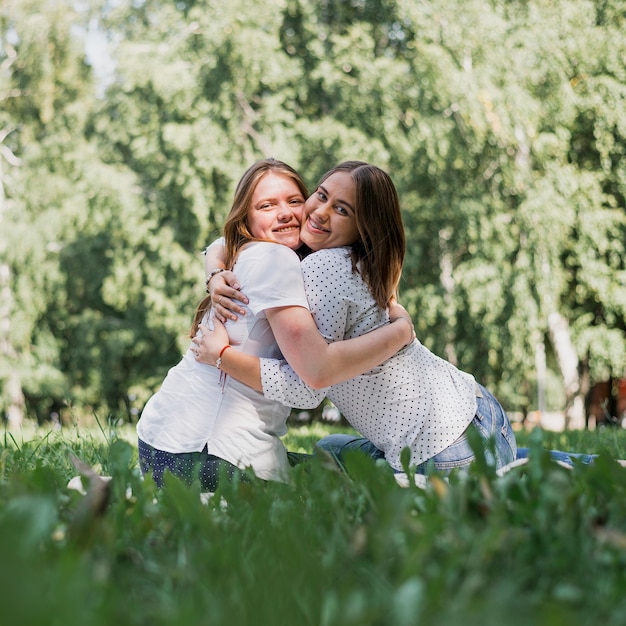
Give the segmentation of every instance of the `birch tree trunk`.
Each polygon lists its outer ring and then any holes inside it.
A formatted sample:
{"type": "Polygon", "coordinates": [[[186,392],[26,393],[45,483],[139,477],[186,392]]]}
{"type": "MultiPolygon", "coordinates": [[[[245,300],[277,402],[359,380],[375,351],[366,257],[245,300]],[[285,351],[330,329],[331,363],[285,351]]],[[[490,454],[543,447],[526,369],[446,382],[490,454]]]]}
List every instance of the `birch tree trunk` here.
{"type": "Polygon", "coordinates": [[[553,312],[548,317],[548,326],[550,335],[557,358],[563,381],[566,395],[565,418],[565,429],[581,429],[585,427],[585,409],[584,396],[581,389],[579,370],[579,360],[573,344],[567,319],[558,312],[553,312]]]}
{"type": "MultiPolygon", "coordinates": [[[[455,284],[453,273],[453,263],[452,256],[449,249],[449,241],[451,234],[448,229],[441,229],[439,233],[440,257],[440,277],[441,283],[444,289],[444,300],[447,320],[451,320],[455,318],[455,306],[453,297],[455,284]]],[[[458,363],[456,349],[452,331],[448,329],[446,338],[445,351],[445,355],[448,361],[457,367],[458,363]]]]}

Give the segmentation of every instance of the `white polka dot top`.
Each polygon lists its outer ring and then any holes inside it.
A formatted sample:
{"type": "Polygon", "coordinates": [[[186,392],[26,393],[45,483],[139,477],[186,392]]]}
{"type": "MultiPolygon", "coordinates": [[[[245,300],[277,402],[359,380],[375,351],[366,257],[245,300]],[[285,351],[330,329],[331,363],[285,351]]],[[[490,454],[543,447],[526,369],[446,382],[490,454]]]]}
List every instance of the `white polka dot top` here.
{"type": "MultiPolygon", "coordinates": [[[[264,396],[292,407],[314,408],[327,396],[355,429],[385,453],[385,458],[394,469],[401,470],[400,453],[407,446],[411,451],[411,464],[416,465],[424,462],[449,446],[464,432],[476,413],[476,384],[474,378],[431,352],[417,340],[379,366],[353,379],[326,389],[314,390],[307,386],[286,362],[270,359],[261,359],[261,374],[264,396]]],[[[378,307],[359,273],[353,272],[348,248],[334,248],[313,253],[301,262],[307,298],[318,328],[329,343],[362,335],[389,321],[388,312],[378,307]]]]}

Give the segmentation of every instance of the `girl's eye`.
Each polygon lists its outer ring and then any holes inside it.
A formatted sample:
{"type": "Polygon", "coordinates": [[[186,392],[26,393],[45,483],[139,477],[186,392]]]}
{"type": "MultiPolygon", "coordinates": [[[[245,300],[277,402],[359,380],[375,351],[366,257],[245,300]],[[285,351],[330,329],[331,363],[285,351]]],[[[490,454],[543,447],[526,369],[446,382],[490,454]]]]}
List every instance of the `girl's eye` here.
{"type": "Polygon", "coordinates": [[[326,196],[323,191],[318,191],[317,193],[318,197],[321,201],[325,201],[326,200],[326,196]]]}
{"type": "Polygon", "coordinates": [[[339,205],[336,208],[336,209],[339,214],[343,216],[347,216],[348,215],[348,211],[343,207],[339,205]]]}

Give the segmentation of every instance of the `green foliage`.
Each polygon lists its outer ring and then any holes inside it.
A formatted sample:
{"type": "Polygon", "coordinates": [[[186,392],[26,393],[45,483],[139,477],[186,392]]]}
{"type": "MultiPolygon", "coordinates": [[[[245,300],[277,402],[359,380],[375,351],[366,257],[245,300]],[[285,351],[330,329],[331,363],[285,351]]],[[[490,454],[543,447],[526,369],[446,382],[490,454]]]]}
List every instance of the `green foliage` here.
{"type": "MultiPolygon", "coordinates": [[[[557,624],[622,624],[626,614],[623,592],[626,557],[625,470],[610,459],[626,451],[624,432],[558,434],[561,443],[592,451],[600,446],[606,451],[594,466],[577,466],[570,471],[551,463],[543,453],[549,434],[534,430],[527,439],[532,449],[530,463],[499,478],[481,461],[466,479],[432,477],[426,489],[398,487],[389,469],[356,456],[349,464],[350,478],[322,460],[295,467],[289,484],[226,484],[203,504],[196,484],[188,487],[171,477],[159,492],[151,482],[139,479],[134,446],[114,431],[103,438],[96,433],[54,433],[20,442],[5,435],[0,458],[0,586],[6,620],[27,625],[59,620],[66,624],[166,624],[199,623],[224,624],[411,624],[557,624]],[[112,476],[110,502],[104,513],[91,515],[77,535],[76,517],[87,497],[64,487],[72,473],[70,453],[112,476]]],[[[312,433],[306,429],[290,433],[289,448],[308,447],[312,433]]]]}
{"type": "MultiPolygon", "coordinates": [[[[625,17],[621,0],[539,0],[498,3],[482,0],[417,3],[412,0],[316,3],[288,0],[90,3],[68,8],[65,3],[4,0],[0,5],[0,74],[1,285],[3,292],[0,382],[3,409],[19,404],[22,391],[27,414],[45,422],[52,413],[98,412],[130,419],[145,399],[180,355],[195,305],[203,295],[201,249],[220,232],[237,179],[252,161],[272,154],[300,168],[310,184],[339,160],[357,158],[373,162],[390,171],[402,198],[408,245],[400,296],[414,317],[420,340],[491,387],[510,410],[535,409],[535,347],[545,342],[550,382],[562,377],[548,330],[548,316],[556,311],[568,320],[583,379],[592,382],[623,375],[626,368],[626,158],[626,110],[625,17]],[[99,85],[78,37],[95,24],[106,34],[113,63],[112,81],[99,85]]],[[[560,402],[565,392],[558,388],[550,403],[560,402]]]]}

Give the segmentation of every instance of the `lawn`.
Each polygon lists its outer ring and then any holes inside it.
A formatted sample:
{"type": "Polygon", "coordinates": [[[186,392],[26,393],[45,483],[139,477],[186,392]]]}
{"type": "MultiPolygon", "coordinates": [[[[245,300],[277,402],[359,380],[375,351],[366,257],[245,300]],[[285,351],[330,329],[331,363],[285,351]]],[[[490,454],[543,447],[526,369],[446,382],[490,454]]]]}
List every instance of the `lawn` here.
{"type": "MultiPolygon", "coordinates": [[[[296,625],[523,625],[597,624],[622,626],[626,621],[626,470],[612,460],[626,457],[626,430],[519,433],[520,442],[533,448],[529,464],[498,478],[480,457],[469,477],[431,478],[426,489],[399,487],[388,468],[355,458],[349,465],[349,477],[322,459],[294,469],[290,484],[227,484],[211,498],[202,498],[197,486],[187,487],[171,478],[160,492],[138,474],[133,430],[107,427],[94,431],[67,429],[57,432],[5,433],[0,440],[0,581],[4,624],[35,625],[296,625]],[[76,474],[72,454],[111,479],[108,505],[100,488],[90,488],[85,496],[66,487],[69,479],[76,474]],[[545,447],[598,452],[601,456],[593,466],[558,467],[541,451],[545,447]]],[[[320,425],[292,429],[286,441],[290,450],[310,451],[313,443],[333,427],[320,425]]]]}

